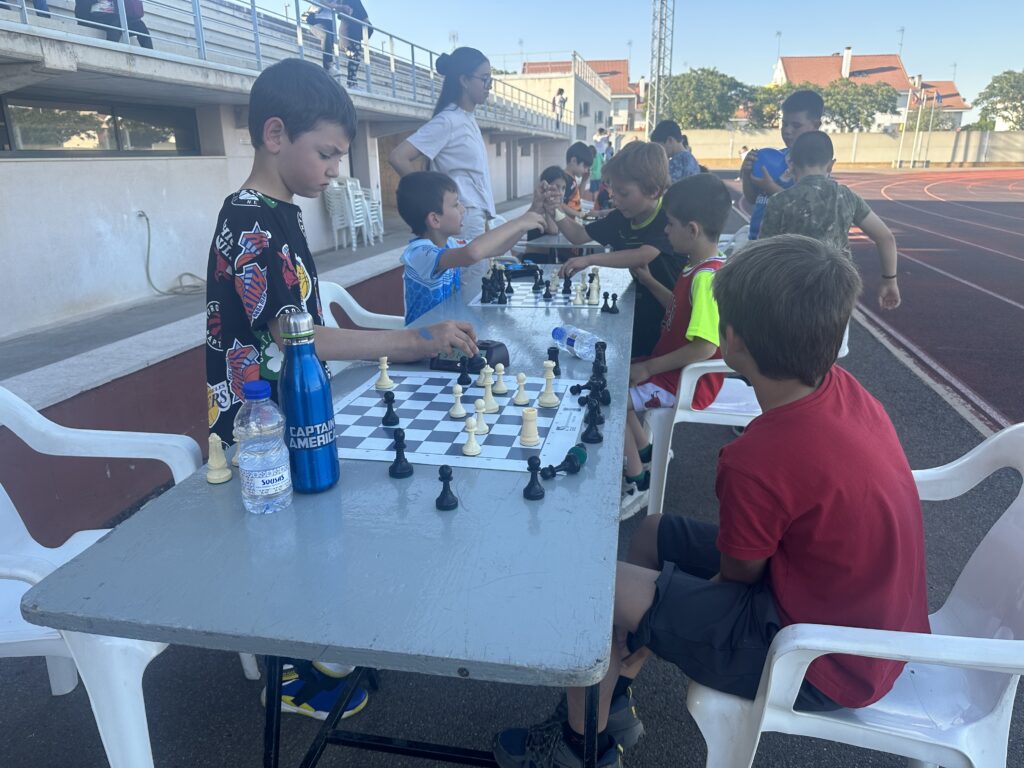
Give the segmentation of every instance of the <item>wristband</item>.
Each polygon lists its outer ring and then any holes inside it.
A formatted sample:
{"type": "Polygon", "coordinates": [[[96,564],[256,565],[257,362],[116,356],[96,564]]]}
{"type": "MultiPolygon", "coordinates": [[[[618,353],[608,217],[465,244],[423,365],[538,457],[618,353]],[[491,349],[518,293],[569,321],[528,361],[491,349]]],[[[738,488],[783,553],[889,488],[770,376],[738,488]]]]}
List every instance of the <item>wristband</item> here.
{"type": "Polygon", "coordinates": [[[881,277],[884,280],[893,280],[897,279],[898,275],[896,274],[888,275],[882,274],[881,277]]]}
{"type": "Polygon", "coordinates": [[[559,222],[567,218],[567,215],[560,209],[556,208],[554,212],[554,218],[555,222],[559,222]]]}

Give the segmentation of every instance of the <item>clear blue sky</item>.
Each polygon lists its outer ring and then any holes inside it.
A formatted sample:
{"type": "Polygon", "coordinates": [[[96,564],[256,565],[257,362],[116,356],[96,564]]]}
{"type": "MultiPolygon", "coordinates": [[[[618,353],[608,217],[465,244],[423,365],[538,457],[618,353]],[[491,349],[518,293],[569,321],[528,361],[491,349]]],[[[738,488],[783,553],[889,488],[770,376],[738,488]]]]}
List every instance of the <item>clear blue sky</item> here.
{"type": "MultiPolygon", "coordinates": [[[[909,74],[921,73],[928,79],[949,80],[957,63],[956,80],[964,97],[971,102],[995,73],[1024,67],[1020,37],[1024,28],[1024,3],[1019,0],[977,0],[957,4],[922,0],[861,0],[857,2],[707,2],[676,1],[673,72],[710,65],[753,85],[768,82],[776,55],[776,31],[781,31],[782,55],[827,55],[852,45],[854,53],[896,53],[899,45],[898,28],[905,27],[902,58],[909,74]]],[[[520,62],[520,40],[527,59],[538,60],[576,50],[586,58],[625,58],[629,52],[628,41],[632,41],[631,80],[649,72],[651,3],[647,0],[578,0],[574,2],[543,0],[363,0],[373,24],[436,51],[450,50],[450,34],[457,31],[459,44],[483,49],[497,68],[517,69],[520,62]]],[[[260,0],[260,4],[279,12],[286,0],[260,0]]]]}

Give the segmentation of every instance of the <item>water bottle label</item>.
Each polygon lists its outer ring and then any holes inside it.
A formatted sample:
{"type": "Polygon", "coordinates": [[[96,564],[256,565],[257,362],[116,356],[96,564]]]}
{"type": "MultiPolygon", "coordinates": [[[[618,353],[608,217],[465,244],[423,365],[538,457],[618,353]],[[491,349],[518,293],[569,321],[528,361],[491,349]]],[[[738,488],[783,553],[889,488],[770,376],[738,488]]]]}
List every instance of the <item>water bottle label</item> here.
{"type": "Polygon", "coordinates": [[[334,434],[334,421],[332,417],[327,421],[311,425],[288,425],[288,445],[290,450],[309,450],[319,448],[333,443],[335,439],[334,434]]]}
{"type": "Polygon", "coordinates": [[[284,492],[291,486],[290,468],[287,464],[283,466],[267,470],[244,470],[240,471],[243,493],[251,496],[269,496],[284,492]]]}

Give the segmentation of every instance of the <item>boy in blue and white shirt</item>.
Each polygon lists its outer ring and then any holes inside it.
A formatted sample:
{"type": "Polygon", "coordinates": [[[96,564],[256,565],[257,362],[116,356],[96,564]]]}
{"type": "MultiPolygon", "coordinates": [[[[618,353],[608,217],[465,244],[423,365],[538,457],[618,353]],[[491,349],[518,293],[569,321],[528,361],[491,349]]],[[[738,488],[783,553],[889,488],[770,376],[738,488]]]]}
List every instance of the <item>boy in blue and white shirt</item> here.
{"type": "Polygon", "coordinates": [[[544,226],[542,214],[531,211],[516,219],[484,233],[468,243],[456,237],[461,229],[465,209],[459,200],[458,187],[449,176],[436,172],[414,172],[401,178],[396,192],[398,212],[416,237],[408,244],[401,258],[404,268],[403,280],[406,324],[410,323],[443,301],[460,286],[460,267],[470,266],[484,259],[502,255],[529,230],[544,226]]]}

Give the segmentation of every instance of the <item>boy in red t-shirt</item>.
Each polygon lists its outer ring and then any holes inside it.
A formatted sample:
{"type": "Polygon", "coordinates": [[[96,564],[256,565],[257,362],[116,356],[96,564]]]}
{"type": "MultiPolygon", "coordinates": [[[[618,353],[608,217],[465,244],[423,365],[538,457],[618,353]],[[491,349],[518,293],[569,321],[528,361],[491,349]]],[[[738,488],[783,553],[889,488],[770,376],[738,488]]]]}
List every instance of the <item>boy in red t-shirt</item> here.
{"type": "MultiPolygon", "coordinates": [[[[712,174],[701,174],[685,178],[670,187],[662,200],[667,220],[665,231],[674,253],[687,255],[688,261],[671,291],[655,279],[646,266],[632,268],[632,274],[664,308],[661,334],[650,356],[634,358],[630,370],[630,383],[624,451],[625,479],[622,500],[622,518],[626,519],[642,507],[650,482],[650,472],[642,466],[651,460],[652,448],[638,414],[652,408],[674,408],[681,370],[689,364],[719,356],[718,310],[711,289],[712,279],[725,260],[718,250],[718,241],[731,209],[732,199],[723,182],[712,174]]],[[[700,410],[713,402],[722,386],[722,374],[708,374],[699,379],[692,405],[700,410]]]]}
{"type": "MultiPolygon", "coordinates": [[[[835,248],[804,236],[784,235],[756,241],[735,254],[715,275],[713,290],[720,314],[720,342],[724,361],[751,382],[763,411],[741,436],[721,450],[716,485],[720,506],[719,527],[676,515],[652,515],[635,531],[627,561],[618,564],[614,615],[615,631],[609,669],[601,684],[599,708],[599,766],[618,766],[615,744],[628,749],[643,733],[628,686],[651,652],[678,665],[692,680],[749,699],[755,698],[771,639],[783,627],[797,622],[928,633],[922,511],[912,475],[893,426],[881,405],[848,373],[834,364],[861,284],[855,265],[835,248]]],[[[903,662],[835,654],[819,658],[810,665],[793,706],[816,711],[867,706],[885,696],[902,670],[903,662]]],[[[567,716],[529,729],[511,729],[496,736],[494,752],[501,768],[578,765],[583,730],[585,689],[569,690],[567,716]]]]}

